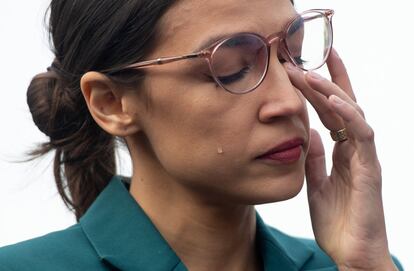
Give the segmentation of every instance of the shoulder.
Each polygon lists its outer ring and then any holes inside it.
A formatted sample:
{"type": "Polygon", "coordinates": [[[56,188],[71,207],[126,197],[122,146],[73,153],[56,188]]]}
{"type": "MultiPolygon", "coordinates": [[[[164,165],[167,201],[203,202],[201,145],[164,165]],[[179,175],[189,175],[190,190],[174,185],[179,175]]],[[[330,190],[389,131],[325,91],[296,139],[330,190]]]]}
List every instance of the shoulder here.
{"type": "Polygon", "coordinates": [[[69,270],[106,270],[100,261],[95,251],[91,246],[82,229],[78,223],[63,230],[54,232],[35,238],[0,248],[0,264],[1,270],[9,271],[14,270],[29,270],[33,271],[40,270],[60,270],[64,271],[69,270]]]}

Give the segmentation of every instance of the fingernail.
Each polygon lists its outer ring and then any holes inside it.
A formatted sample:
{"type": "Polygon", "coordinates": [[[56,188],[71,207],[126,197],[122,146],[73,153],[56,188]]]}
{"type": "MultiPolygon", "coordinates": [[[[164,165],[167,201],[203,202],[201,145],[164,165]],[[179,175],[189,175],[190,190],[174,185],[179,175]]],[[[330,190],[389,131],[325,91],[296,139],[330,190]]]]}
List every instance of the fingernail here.
{"type": "Polygon", "coordinates": [[[343,102],[343,100],[339,98],[339,97],[335,95],[331,95],[329,98],[337,105],[341,105],[343,102]]]}
{"type": "Polygon", "coordinates": [[[323,80],[323,78],[318,74],[314,72],[309,72],[307,73],[312,79],[317,80],[323,80]]]}

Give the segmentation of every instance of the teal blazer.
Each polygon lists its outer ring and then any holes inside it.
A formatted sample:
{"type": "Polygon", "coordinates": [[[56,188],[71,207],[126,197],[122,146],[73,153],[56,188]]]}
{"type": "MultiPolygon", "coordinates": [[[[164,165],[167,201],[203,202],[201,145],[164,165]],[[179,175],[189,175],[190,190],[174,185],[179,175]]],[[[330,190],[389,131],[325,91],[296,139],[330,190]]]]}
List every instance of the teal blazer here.
{"type": "MultiPolygon", "coordinates": [[[[91,271],[112,270],[135,271],[186,271],[186,267],[164,239],[148,217],[130,194],[128,180],[123,179],[119,176],[114,176],[108,185],[100,194],[78,223],[63,230],[50,233],[43,236],[0,248],[0,271],[91,271]]],[[[315,241],[306,239],[291,237],[265,224],[257,212],[257,238],[264,265],[265,271],[286,270],[320,270],[326,271],[337,270],[334,263],[318,246],[315,241]]],[[[402,270],[401,265],[396,261],[398,267],[402,270]]]]}

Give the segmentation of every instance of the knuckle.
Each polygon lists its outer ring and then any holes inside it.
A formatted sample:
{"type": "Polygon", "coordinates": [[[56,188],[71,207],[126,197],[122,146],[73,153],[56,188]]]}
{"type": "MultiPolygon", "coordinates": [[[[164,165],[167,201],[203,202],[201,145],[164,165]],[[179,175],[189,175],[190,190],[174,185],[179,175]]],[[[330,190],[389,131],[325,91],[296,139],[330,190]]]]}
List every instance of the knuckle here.
{"type": "Polygon", "coordinates": [[[378,160],[377,159],[374,163],[373,168],[372,170],[376,180],[380,183],[381,183],[382,177],[382,169],[380,164],[378,160]]]}
{"type": "Polygon", "coordinates": [[[358,113],[365,119],[365,115],[363,110],[362,109],[359,105],[355,103],[355,105],[354,105],[358,113]]]}
{"type": "Polygon", "coordinates": [[[373,129],[367,124],[367,128],[364,134],[364,140],[369,141],[374,141],[375,135],[375,133],[373,129]]]}
{"type": "Polygon", "coordinates": [[[351,114],[351,118],[349,119],[353,120],[357,120],[361,118],[361,116],[357,109],[353,108],[354,107],[349,106],[352,112],[351,114]]]}
{"type": "Polygon", "coordinates": [[[377,171],[381,177],[382,171],[382,167],[379,161],[377,159],[376,163],[376,167],[377,171]]]}

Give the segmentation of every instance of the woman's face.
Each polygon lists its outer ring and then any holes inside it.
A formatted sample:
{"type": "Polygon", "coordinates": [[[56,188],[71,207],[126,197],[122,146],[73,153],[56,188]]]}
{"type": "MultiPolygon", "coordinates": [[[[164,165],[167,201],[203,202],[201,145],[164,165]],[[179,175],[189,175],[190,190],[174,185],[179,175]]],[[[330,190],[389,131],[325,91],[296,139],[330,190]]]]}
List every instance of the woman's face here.
{"type": "MultiPolygon", "coordinates": [[[[204,59],[194,59],[157,66],[146,70],[147,74],[142,87],[146,90],[146,102],[138,94],[130,99],[131,105],[136,111],[142,129],[161,169],[159,173],[160,178],[166,174],[171,178],[167,181],[203,195],[212,200],[249,204],[254,204],[284,200],[295,196],[302,188],[304,176],[304,162],[308,147],[309,131],[309,123],[304,97],[291,83],[283,66],[278,59],[273,45],[269,69],[267,76],[261,85],[254,91],[241,95],[231,94],[220,87],[206,75],[209,71],[207,63],[204,59]],[[292,162],[271,161],[255,158],[270,149],[296,137],[304,140],[299,160],[292,162]]],[[[215,36],[240,32],[253,32],[265,36],[282,30],[286,23],[297,14],[289,0],[181,0],[171,7],[161,20],[159,37],[157,45],[147,59],[169,56],[182,55],[196,51],[207,40],[215,36]]]]}

